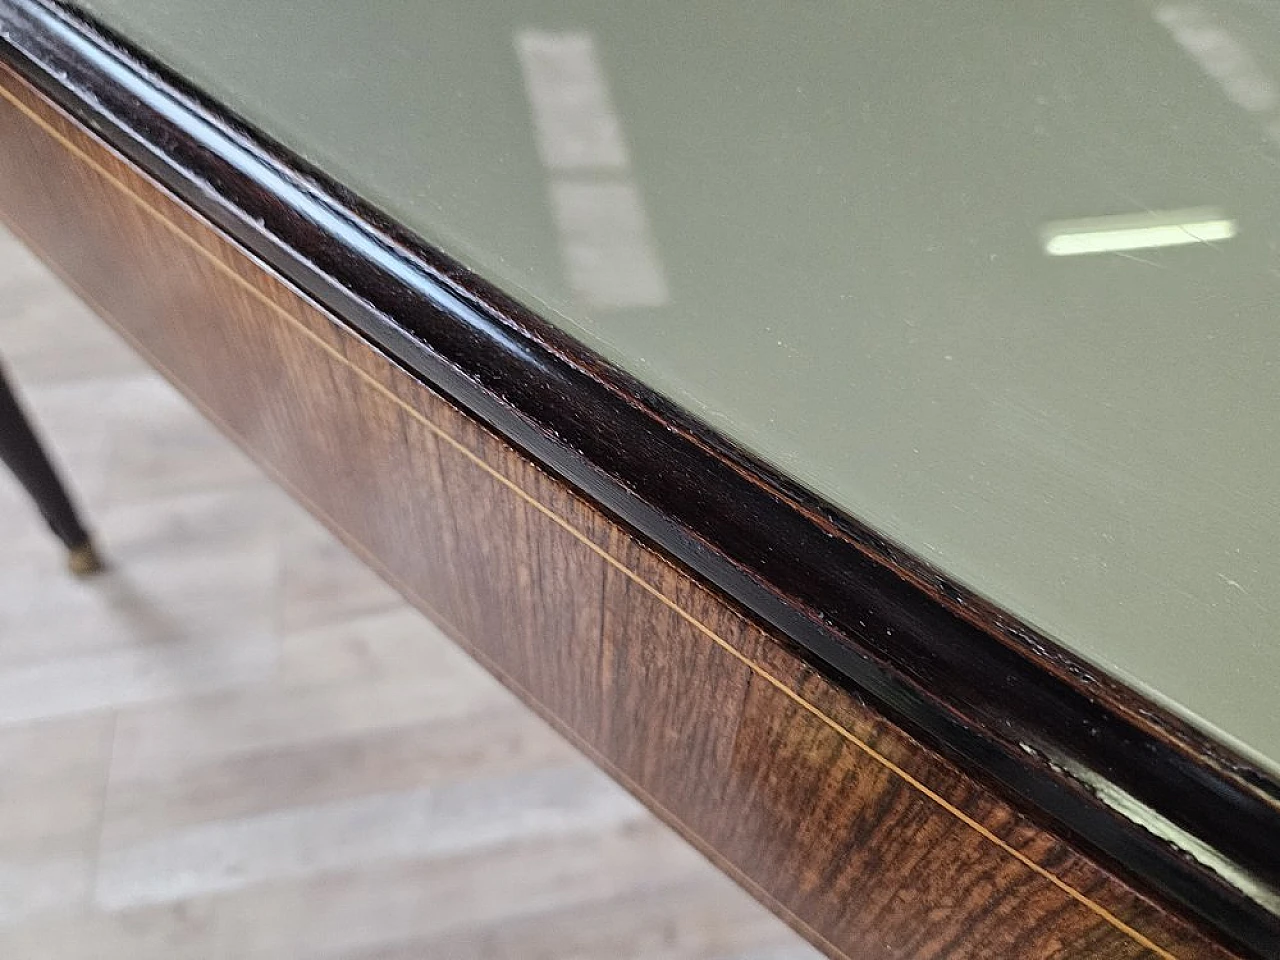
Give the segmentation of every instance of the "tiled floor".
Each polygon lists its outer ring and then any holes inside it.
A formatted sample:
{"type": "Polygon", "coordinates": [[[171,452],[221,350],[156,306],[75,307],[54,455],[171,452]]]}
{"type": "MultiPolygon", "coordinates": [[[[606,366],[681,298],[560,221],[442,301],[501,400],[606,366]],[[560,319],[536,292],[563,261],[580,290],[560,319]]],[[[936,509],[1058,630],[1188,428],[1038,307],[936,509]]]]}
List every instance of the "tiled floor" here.
{"type": "Polygon", "coordinates": [[[608,958],[799,960],[816,955],[535,719],[268,482],[5,234],[0,234],[0,353],[69,477],[112,565],[109,574],[81,583],[62,573],[60,553],[8,475],[0,475],[0,958],[28,958],[327,958],[333,960],[608,958]]]}

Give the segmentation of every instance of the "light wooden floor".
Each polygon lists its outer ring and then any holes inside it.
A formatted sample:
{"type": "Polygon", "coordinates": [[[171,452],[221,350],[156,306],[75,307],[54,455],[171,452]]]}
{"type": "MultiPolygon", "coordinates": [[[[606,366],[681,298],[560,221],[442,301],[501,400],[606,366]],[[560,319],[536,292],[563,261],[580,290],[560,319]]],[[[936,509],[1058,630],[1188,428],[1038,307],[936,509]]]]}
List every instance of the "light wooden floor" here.
{"type": "Polygon", "coordinates": [[[186,958],[325,958],[329,960],[607,958],[798,960],[816,955],[562,742],[290,502],[8,237],[0,232],[0,352],[73,485],[112,565],[110,574],[83,584],[62,574],[60,552],[10,478],[0,468],[0,958],[167,959],[186,958]]]}

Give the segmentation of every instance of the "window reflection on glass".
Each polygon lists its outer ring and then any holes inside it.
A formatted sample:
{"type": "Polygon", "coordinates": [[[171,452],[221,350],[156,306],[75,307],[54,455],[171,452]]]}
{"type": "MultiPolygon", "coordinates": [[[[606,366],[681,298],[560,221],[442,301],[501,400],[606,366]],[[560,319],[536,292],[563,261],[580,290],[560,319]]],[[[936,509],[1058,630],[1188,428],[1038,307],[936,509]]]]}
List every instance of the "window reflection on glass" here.
{"type": "Polygon", "coordinates": [[[664,271],[654,246],[640,191],[628,173],[629,162],[619,120],[610,99],[592,36],[588,33],[526,30],[517,34],[516,41],[542,163],[551,175],[550,199],[569,286],[578,302],[597,308],[659,307],[669,300],[664,271]]]}

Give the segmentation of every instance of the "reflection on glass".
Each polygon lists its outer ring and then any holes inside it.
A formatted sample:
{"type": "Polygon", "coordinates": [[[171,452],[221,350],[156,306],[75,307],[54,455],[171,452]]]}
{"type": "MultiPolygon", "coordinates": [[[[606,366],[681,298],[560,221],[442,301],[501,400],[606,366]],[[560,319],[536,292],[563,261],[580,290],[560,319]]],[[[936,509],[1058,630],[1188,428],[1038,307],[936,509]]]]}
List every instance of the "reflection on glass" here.
{"type": "Polygon", "coordinates": [[[570,285],[577,299],[592,306],[607,307],[661,306],[667,299],[666,283],[652,243],[638,190],[631,181],[617,182],[555,182],[552,186],[552,202],[570,285]]]}
{"type": "Polygon", "coordinates": [[[611,106],[591,35],[583,32],[556,33],[528,30],[520,33],[516,39],[542,161],[549,170],[620,170],[627,168],[628,160],[617,118],[611,106]]]}
{"type": "Polygon", "coordinates": [[[1238,230],[1236,222],[1215,208],[1198,208],[1176,211],[1166,211],[1055,221],[1045,224],[1041,232],[1045,253],[1051,256],[1066,256],[1150,249],[1222,241],[1236,237],[1238,230]]]}
{"type": "Polygon", "coordinates": [[[583,32],[553,33],[526,29],[515,36],[543,166],[557,175],[550,185],[550,199],[570,288],[578,303],[597,308],[659,307],[669,301],[665,276],[652,240],[639,188],[626,173],[629,163],[619,121],[613,109],[591,35],[583,32]]]}
{"type": "Polygon", "coordinates": [[[1274,109],[1280,101],[1275,86],[1240,40],[1197,3],[1162,5],[1155,10],[1155,19],[1171,32],[1174,38],[1238,106],[1251,113],[1264,113],[1274,109]]]}

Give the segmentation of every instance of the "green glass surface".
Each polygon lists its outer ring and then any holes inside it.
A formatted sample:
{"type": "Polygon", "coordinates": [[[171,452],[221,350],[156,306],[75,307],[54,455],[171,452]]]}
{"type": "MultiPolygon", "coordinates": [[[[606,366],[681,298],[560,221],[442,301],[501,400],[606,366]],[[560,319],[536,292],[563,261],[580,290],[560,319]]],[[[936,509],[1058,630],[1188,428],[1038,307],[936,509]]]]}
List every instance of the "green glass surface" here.
{"type": "Polygon", "coordinates": [[[1157,3],[1109,0],[1012,4],[998,0],[595,3],[578,0],[413,3],[402,0],[86,0],[82,5],[260,128],[737,442],[945,572],[1264,763],[1280,771],[1280,483],[1280,7],[1245,0],[1157,3]]]}

